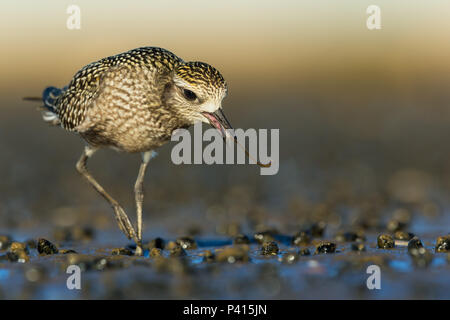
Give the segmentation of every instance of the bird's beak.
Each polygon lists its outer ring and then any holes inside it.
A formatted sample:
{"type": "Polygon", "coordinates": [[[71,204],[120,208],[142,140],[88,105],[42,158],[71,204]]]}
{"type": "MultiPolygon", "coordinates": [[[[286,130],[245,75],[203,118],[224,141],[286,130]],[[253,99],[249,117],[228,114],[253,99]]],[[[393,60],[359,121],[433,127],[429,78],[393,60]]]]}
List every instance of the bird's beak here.
{"type": "Polygon", "coordinates": [[[230,123],[227,119],[221,108],[220,108],[214,112],[210,113],[211,112],[202,112],[203,116],[205,116],[208,120],[211,126],[215,128],[220,131],[224,139],[229,138],[230,138],[234,139],[234,135],[230,133],[231,132],[226,130],[229,129],[233,129],[230,123]]]}
{"type": "Polygon", "coordinates": [[[225,116],[221,108],[220,108],[213,112],[202,112],[203,116],[208,119],[210,125],[220,131],[222,135],[224,140],[229,139],[234,142],[244,150],[247,156],[255,161],[258,166],[263,167],[271,167],[271,161],[267,164],[263,164],[258,161],[251,156],[246,148],[239,143],[234,133],[231,125],[225,116]]]}

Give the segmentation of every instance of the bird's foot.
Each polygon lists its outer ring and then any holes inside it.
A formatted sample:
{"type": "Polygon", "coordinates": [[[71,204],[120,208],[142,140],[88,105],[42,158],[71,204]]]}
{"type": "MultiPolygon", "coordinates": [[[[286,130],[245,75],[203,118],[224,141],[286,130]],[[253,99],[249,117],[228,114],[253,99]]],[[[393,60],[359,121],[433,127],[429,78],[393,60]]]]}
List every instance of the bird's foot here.
{"type": "Polygon", "coordinates": [[[134,255],[137,256],[143,256],[143,251],[142,246],[141,244],[137,244],[136,247],[136,249],[134,255]]]}
{"type": "Polygon", "coordinates": [[[127,237],[129,239],[133,239],[136,243],[137,241],[136,233],[128,217],[122,208],[118,205],[117,205],[113,207],[116,215],[116,219],[121,230],[127,237]]]}

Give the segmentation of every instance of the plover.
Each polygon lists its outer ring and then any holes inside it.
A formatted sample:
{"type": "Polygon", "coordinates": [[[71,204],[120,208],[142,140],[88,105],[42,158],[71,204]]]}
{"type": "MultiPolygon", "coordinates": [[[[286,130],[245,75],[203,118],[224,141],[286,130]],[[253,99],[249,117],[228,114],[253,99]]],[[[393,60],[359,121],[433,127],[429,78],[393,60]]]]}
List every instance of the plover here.
{"type": "Polygon", "coordinates": [[[199,62],[186,62],[167,50],[155,47],[141,47],[91,63],[79,70],[65,88],[48,87],[44,90],[42,98],[44,104],[43,119],[47,122],[78,134],[85,140],[86,145],[82,154],[76,165],[76,169],[112,206],[119,227],[129,239],[133,239],[136,244],[135,255],[142,255],[142,231],[143,181],[148,164],[155,149],[169,141],[174,130],[188,127],[199,121],[208,123],[220,131],[225,139],[231,127],[222,110],[222,100],[227,96],[227,84],[219,71],[207,63],[199,62]],[[121,205],[111,196],[104,189],[87,170],[87,161],[99,148],[109,147],[127,153],[142,153],[142,160],[134,189],[137,219],[136,231],[121,205]]]}

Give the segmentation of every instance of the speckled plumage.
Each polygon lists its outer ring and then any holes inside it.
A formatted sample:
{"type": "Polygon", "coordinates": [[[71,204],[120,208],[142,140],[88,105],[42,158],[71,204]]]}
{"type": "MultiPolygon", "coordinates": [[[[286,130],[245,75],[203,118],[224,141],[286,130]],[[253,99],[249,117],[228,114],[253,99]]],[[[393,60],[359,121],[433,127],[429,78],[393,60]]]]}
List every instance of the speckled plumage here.
{"type": "Polygon", "coordinates": [[[131,51],[99,60],[84,67],[76,74],[56,103],[56,108],[62,127],[68,130],[77,132],[91,144],[95,146],[109,145],[127,151],[134,152],[152,148],[152,143],[156,147],[160,140],[168,137],[172,128],[178,125],[168,110],[162,107],[162,91],[170,73],[177,64],[183,61],[166,50],[158,48],[140,48],[131,51]],[[165,121],[172,119],[163,129],[160,121],[165,121]]]}
{"type": "Polygon", "coordinates": [[[43,118],[47,122],[78,134],[88,143],[77,165],[77,169],[89,182],[113,207],[118,225],[128,238],[133,238],[137,245],[136,254],[142,255],[142,213],[143,193],[142,188],[145,171],[154,149],[169,141],[172,133],[175,129],[188,127],[198,121],[208,122],[223,133],[225,128],[229,128],[229,124],[221,110],[221,103],[227,92],[227,84],[218,70],[203,62],[185,62],[180,58],[165,49],[153,47],[143,47],[93,62],[78,71],[68,85],[61,89],[53,87],[46,88],[43,94],[44,108],[43,118]],[[122,207],[98,183],[87,170],[87,161],[100,147],[109,147],[126,152],[142,152],[143,158],[135,187],[135,195],[137,215],[137,233],[122,207]]]}
{"type": "Polygon", "coordinates": [[[211,90],[215,88],[226,90],[226,84],[221,74],[214,68],[206,64],[198,62],[185,63],[182,59],[165,49],[153,47],[143,47],[99,60],[88,65],[78,71],[56,101],[55,110],[61,125],[64,129],[77,132],[90,144],[94,146],[108,146],[128,152],[143,152],[160,146],[168,140],[175,129],[192,125],[178,110],[164,103],[164,90],[166,86],[172,79],[174,71],[178,74],[180,78],[195,86],[204,86],[211,90]]]}

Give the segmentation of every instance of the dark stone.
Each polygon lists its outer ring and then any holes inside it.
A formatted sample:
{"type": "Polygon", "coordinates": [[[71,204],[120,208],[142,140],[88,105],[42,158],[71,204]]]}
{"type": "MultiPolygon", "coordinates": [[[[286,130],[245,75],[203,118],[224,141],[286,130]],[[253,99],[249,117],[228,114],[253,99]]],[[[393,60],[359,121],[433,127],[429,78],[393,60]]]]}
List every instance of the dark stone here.
{"type": "Polygon", "coordinates": [[[171,250],[170,248],[170,253],[169,253],[171,257],[181,257],[186,256],[186,251],[180,245],[176,245],[178,246],[174,246],[171,250]]]}
{"type": "Polygon", "coordinates": [[[437,238],[435,250],[437,252],[449,252],[450,250],[450,235],[446,235],[448,236],[441,236],[437,238]]]}
{"type": "Polygon", "coordinates": [[[395,247],[395,242],[392,236],[391,236],[387,234],[383,234],[378,236],[377,241],[378,248],[385,249],[390,249],[395,247]]]}
{"type": "Polygon", "coordinates": [[[197,249],[197,245],[194,239],[190,237],[181,237],[176,240],[176,243],[184,249],[184,250],[188,250],[197,249]]]}
{"type": "Polygon", "coordinates": [[[116,248],[112,249],[111,255],[124,255],[131,256],[133,255],[133,251],[127,248],[116,248]]]}
{"type": "Polygon", "coordinates": [[[423,245],[421,241],[418,237],[413,237],[408,243],[408,252],[409,252],[413,249],[418,249],[423,247],[423,245]]]}
{"type": "Polygon", "coordinates": [[[26,244],[27,243],[16,242],[12,242],[10,246],[10,247],[9,251],[14,252],[19,252],[23,251],[28,254],[29,252],[28,248],[26,244]]]}
{"type": "Polygon", "coordinates": [[[17,262],[19,259],[19,257],[17,253],[13,252],[7,252],[6,255],[7,260],[11,262],[17,262]]]}
{"type": "Polygon", "coordinates": [[[319,243],[316,248],[316,254],[325,254],[334,253],[336,250],[336,244],[331,242],[325,241],[323,241],[319,243]]]}
{"type": "Polygon", "coordinates": [[[59,251],[57,247],[49,241],[45,239],[41,238],[39,238],[38,241],[38,245],[37,247],[39,254],[44,255],[46,255],[57,254],[59,251]]]}
{"type": "Polygon", "coordinates": [[[262,244],[261,253],[263,255],[277,255],[279,251],[279,249],[277,243],[273,241],[267,241],[269,242],[265,242],[262,244]]]}
{"type": "Polygon", "coordinates": [[[162,255],[162,249],[154,247],[150,251],[149,256],[153,258],[157,257],[161,257],[162,255]]]}

